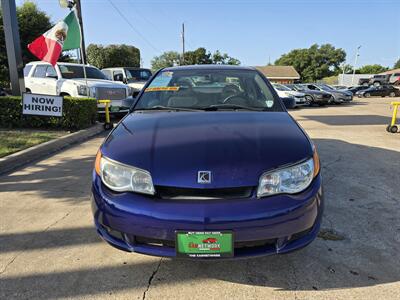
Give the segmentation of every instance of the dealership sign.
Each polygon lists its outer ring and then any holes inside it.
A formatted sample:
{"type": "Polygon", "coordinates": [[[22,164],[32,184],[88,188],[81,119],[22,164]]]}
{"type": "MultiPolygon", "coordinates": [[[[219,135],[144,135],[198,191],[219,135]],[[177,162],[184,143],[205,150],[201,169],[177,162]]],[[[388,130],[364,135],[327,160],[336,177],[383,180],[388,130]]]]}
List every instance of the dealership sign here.
{"type": "Polygon", "coordinates": [[[46,95],[25,93],[23,96],[23,114],[30,115],[56,116],[61,117],[62,115],[63,97],[59,96],[46,95]]]}

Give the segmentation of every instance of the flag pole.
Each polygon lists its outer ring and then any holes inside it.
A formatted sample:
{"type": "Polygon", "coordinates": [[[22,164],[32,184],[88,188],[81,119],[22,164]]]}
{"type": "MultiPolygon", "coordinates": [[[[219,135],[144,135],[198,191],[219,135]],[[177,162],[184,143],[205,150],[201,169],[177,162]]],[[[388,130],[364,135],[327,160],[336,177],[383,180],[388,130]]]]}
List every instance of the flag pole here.
{"type": "MultiPolygon", "coordinates": [[[[84,53],[83,46],[83,30],[80,23],[78,21],[80,32],[81,37],[80,42],[80,55],[81,61],[83,65],[83,70],[85,82],[87,90],[87,96],[89,96],[89,87],[87,81],[86,67],[86,63],[84,53]]],[[[76,8],[75,7],[74,12],[76,15],[77,13],[76,8]]]]}

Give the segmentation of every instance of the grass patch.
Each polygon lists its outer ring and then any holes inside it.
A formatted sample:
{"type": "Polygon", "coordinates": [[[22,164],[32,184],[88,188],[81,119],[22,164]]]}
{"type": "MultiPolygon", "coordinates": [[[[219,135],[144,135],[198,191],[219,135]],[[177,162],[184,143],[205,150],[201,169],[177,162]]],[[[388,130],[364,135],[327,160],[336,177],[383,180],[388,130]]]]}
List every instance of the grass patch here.
{"type": "Polygon", "coordinates": [[[59,137],[68,133],[64,131],[48,131],[26,130],[10,130],[0,129],[0,158],[8,155],[25,149],[59,137]]]}

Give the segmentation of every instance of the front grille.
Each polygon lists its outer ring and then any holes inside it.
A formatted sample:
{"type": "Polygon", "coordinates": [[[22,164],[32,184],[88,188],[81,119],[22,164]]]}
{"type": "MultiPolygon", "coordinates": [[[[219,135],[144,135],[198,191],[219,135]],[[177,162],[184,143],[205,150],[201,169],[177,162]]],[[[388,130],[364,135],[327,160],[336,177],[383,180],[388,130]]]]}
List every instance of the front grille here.
{"type": "Polygon", "coordinates": [[[269,246],[274,246],[277,240],[278,239],[266,239],[264,240],[249,241],[241,242],[235,242],[234,244],[234,248],[236,249],[249,248],[253,248],[269,246]]]}
{"type": "Polygon", "coordinates": [[[126,90],[123,88],[113,88],[101,87],[97,87],[96,90],[96,95],[98,100],[121,100],[126,99],[126,90]]]}
{"type": "Polygon", "coordinates": [[[136,236],[131,236],[130,239],[133,237],[134,242],[135,244],[146,245],[157,247],[164,247],[175,248],[175,241],[168,240],[162,239],[146,238],[148,237],[136,236]]]}
{"type": "Polygon", "coordinates": [[[183,188],[160,186],[156,186],[157,196],[163,199],[173,199],[180,200],[178,199],[193,200],[202,200],[225,199],[231,199],[248,198],[252,195],[253,187],[246,187],[224,188],[218,188],[214,189],[210,188],[183,188]]]}

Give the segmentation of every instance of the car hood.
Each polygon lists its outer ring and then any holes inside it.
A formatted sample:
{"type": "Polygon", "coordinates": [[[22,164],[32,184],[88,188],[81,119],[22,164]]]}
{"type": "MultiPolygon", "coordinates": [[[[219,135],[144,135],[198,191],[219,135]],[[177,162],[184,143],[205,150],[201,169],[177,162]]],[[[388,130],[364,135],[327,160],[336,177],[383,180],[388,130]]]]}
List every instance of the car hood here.
{"type": "Polygon", "coordinates": [[[304,97],[305,95],[304,93],[296,91],[286,91],[286,93],[295,97],[304,97]]]}
{"type": "Polygon", "coordinates": [[[129,87],[140,90],[144,87],[147,81],[137,81],[135,82],[129,82],[128,85],[129,87]]]}
{"type": "Polygon", "coordinates": [[[99,87],[118,88],[125,88],[126,90],[126,85],[122,83],[110,81],[109,80],[93,79],[76,78],[72,79],[67,79],[67,80],[76,85],[86,85],[86,81],[89,87],[99,87]]]}
{"type": "Polygon", "coordinates": [[[101,147],[103,155],[125,164],[147,170],[151,173],[154,185],[200,188],[215,188],[249,186],[257,186],[260,174],[272,169],[296,163],[305,159],[312,157],[312,147],[307,137],[293,119],[285,112],[232,112],[156,112],[132,113],[125,118],[112,133],[101,147]],[[198,171],[212,171],[212,182],[208,184],[197,184],[197,177],[198,171]]]}
{"type": "Polygon", "coordinates": [[[348,91],[344,91],[337,90],[333,91],[329,91],[330,93],[339,95],[352,96],[352,93],[348,91]]]}

